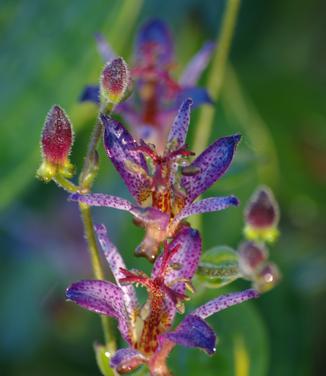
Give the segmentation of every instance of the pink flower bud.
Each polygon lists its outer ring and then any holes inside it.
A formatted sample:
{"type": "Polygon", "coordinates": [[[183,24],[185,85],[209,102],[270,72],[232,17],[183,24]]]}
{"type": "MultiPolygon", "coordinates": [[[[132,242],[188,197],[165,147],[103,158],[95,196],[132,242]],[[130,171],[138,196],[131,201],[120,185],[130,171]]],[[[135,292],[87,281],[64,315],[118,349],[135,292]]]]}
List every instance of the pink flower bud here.
{"type": "Polygon", "coordinates": [[[43,157],[43,162],[37,173],[39,177],[46,181],[50,181],[52,177],[59,173],[67,177],[71,177],[73,167],[69,161],[69,156],[73,142],[73,135],[71,123],[64,111],[61,107],[56,105],[52,107],[47,116],[42,133],[41,141],[41,145],[43,157]]]}
{"type": "Polygon", "coordinates": [[[242,273],[246,276],[250,276],[258,271],[262,267],[264,262],[268,259],[268,251],[263,245],[248,241],[241,244],[239,251],[239,267],[242,273]]]}
{"type": "Polygon", "coordinates": [[[246,237],[251,240],[256,239],[273,242],[277,238],[278,234],[277,226],[279,221],[279,208],[271,190],[267,187],[260,187],[253,195],[245,211],[245,223],[246,221],[245,233],[246,237]]]}
{"type": "Polygon", "coordinates": [[[257,275],[255,281],[254,286],[257,290],[261,292],[265,292],[271,289],[280,281],[281,277],[281,275],[277,266],[273,263],[267,263],[261,270],[257,275]]]}
{"type": "Polygon", "coordinates": [[[120,57],[113,60],[106,65],[102,73],[100,83],[101,95],[101,99],[106,101],[110,103],[117,104],[122,100],[126,93],[126,91],[130,82],[130,73],[127,65],[123,58],[120,57]]]}

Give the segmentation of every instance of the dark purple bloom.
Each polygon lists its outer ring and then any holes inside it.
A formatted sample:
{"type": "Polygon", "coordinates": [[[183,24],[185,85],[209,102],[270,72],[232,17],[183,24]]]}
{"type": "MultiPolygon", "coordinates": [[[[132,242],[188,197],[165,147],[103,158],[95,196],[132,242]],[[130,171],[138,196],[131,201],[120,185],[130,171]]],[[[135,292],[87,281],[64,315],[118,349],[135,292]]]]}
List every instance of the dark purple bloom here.
{"type": "Polygon", "coordinates": [[[165,243],[164,250],[155,263],[150,277],[139,271],[128,271],[119,253],[107,236],[105,227],[101,225],[95,228],[116,283],[96,280],[81,281],[73,284],[67,289],[66,294],[68,299],[91,311],[113,317],[118,320],[121,335],[128,344],[129,348],[119,349],[111,359],[111,365],[117,372],[124,373],[131,371],[140,365],[147,363],[153,375],[159,367],[166,367],[166,357],[177,343],[187,347],[198,347],[210,354],[215,353],[216,339],[215,333],[203,319],[230,306],[258,297],[258,293],[253,289],[221,296],[201,306],[189,315],[173,331],[171,328],[176,311],[183,312],[183,302],[188,299],[184,291],[191,284],[191,280],[198,266],[201,249],[201,240],[198,232],[188,227],[183,229],[169,244],[165,243]],[[143,306],[139,305],[132,283],[140,284],[148,290],[148,300],[143,306]]]}
{"type": "Polygon", "coordinates": [[[193,154],[187,150],[186,137],[190,121],[190,112],[192,101],[188,98],[181,106],[171,127],[163,154],[158,154],[155,147],[144,142],[136,142],[122,124],[112,118],[102,115],[102,121],[105,127],[104,138],[105,148],[109,157],[135,199],[137,205],[115,196],[100,194],[74,194],[69,197],[73,200],[86,203],[91,206],[105,206],[127,211],[133,214],[140,226],[146,227],[146,235],[144,240],[137,249],[137,254],[144,255],[151,260],[155,259],[161,242],[174,235],[183,224],[183,220],[192,215],[222,210],[231,206],[238,205],[238,200],[233,196],[207,198],[194,203],[196,198],[205,191],[224,174],[231,163],[237,145],[240,139],[240,135],[235,135],[221,138],[213,143],[190,164],[187,159],[193,154]]]}

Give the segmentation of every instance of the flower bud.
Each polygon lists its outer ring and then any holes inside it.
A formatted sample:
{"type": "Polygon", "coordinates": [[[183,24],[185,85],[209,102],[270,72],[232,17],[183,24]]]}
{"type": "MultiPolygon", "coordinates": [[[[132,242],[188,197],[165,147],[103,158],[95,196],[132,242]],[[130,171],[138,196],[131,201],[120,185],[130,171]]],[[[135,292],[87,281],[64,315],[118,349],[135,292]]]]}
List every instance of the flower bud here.
{"type": "Polygon", "coordinates": [[[73,167],[69,160],[69,156],[73,142],[73,135],[71,123],[64,111],[61,107],[56,105],[52,107],[47,116],[42,133],[41,142],[41,146],[43,158],[43,162],[37,172],[37,176],[46,181],[50,181],[55,175],[60,174],[66,177],[72,177],[73,167]]]}
{"type": "Polygon", "coordinates": [[[241,244],[239,250],[239,268],[241,272],[244,276],[249,277],[258,272],[261,268],[268,257],[268,252],[266,248],[262,244],[258,244],[250,241],[248,241],[241,244]]]}
{"type": "Polygon", "coordinates": [[[260,187],[253,195],[245,211],[245,221],[246,225],[244,231],[246,238],[250,240],[260,240],[268,242],[274,242],[279,235],[277,227],[279,220],[279,208],[271,190],[267,187],[260,187]]]}
{"type": "Polygon", "coordinates": [[[103,71],[101,77],[100,82],[101,102],[108,103],[117,104],[123,100],[126,94],[128,86],[130,83],[130,73],[127,65],[123,58],[119,57],[106,64],[103,71]]]}
{"type": "Polygon", "coordinates": [[[277,266],[273,263],[267,263],[256,276],[254,286],[254,288],[261,292],[266,292],[271,289],[280,281],[281,277],[281,275],[277,266]]]}

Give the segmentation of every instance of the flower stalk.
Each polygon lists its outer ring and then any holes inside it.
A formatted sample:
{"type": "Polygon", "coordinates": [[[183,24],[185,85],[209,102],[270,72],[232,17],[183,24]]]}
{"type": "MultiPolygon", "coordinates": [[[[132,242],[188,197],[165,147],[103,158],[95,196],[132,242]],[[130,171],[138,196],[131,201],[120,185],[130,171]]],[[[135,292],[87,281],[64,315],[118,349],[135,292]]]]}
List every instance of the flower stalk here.
{"type": "MultiPolygon", "coordinates": [[[[207,81],[207,89],[215,103],[219,99],[223,81],[225,68],[229,53],[232,40],[234,33],[237,18],[240,5],[240,0],[227,0],[226,7],[224,13],[220,32],[217,37],[216,45],[218,46],[213,57],[212,66],[209,73],[207,81]]],[[[198,122],[198,126],[195,133],[193,149],[195,153],[197,153],[205,148],[208,143],[216,110],[216,106],[203,106],[200,112],[198,122]]],[[[191,222],[193,226],[199,229],[201,228],[201,216],[196,216],[191,222]]]]}
{"type": "MultiPolygon", "coordinates": [[[[219,98],[222,87],[225,69],[236,24],[237,17],[240,5],[240,0],[227,0],[226,6],[223,17],[221,29],[216,41],[217,47],[215,54],[213,57],[212,66],[207,81],[207,89],[215,103],[219,98]]],[[[216,110],[216,106],[204,106],[200,112],[197,130],[193,150],[197,153],[205,148],[208,142],[211,131],[214,115],[216,110]]]]}

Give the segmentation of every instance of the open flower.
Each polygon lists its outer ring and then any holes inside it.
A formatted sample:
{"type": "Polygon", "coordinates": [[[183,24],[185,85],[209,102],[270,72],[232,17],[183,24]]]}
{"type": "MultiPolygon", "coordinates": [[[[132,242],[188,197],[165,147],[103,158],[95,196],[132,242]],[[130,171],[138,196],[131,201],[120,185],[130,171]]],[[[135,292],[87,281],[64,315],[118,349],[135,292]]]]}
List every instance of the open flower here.
{"type": "Polygon", "coordinates": [[[162,253],[155,262],[150,278],[140,271],[128,271],[119,252],[107,236],[106,229],[102,224],[95,227],[100,242],[116,283],[99,280],[85,280],[72,284],[65,293],[68,299],[89,310],[101,314],[117,318],[120,332],[129,347],[118,350],[111,358],[111,367],[120,373],[126,373],[143,364],[147,364],[152,375],[170,375],[166,363],[166,358],[176,343],[188,347],[198,347],[210,354],[215,353],[216,337],[214,330],[203,320],[215,313],[228,307],[258,296],[257,292],[253,289],[222,296],[208,302],[185,317],[175,330],[170,329],[177,311],[183,312],[183,301],[187,300],[185,293],[186,288],[191,289],[191,280],[197,268],[201,250],[201,240],[198,232],[188,227],[183,229],[170,243],[166,243],[162,253]],[[146,288],[148,295],[147,301],[143,306],[139,306],[133,284],[138,284],[146,288]]]}
{"type": "MultiPolygon", "coordinates": [[[[116,107],[115,111],[122,113],[131,127],[135,139],[142,139],[154,143],[159,149],[167,133],[166,125],[169,124],[183,100],[189,97],[193,99],[195,107],[205,103],[213,103],[206,90],[196,86],[198,80],[202,72],[206,68],[214,48],[214,44],[210,42],[205,44],[187,65],[178,82],[170,75],[175,63],[173,40],[167,25],[159,20],[152,20],[143,25],[136,38],[134,53],[134,63],[130,73],[134,83],[134,93],[129,100],[116,107]]],[[[111,48],[100,34],[96,37],[98,48],[105,62],[112,60],[115,56],[111,48]]],[[[81,101],[88,101],[99,102],[99,86],[87,86],[81,96],[81,101]]]]}
{"type": "Polygon", "coordinates": [[[240,135],[234,135],[218,139],[214,142],[190,164],[187,158],[194,154],[188,151],[185,142],[190,120],[191,99],[187,99],[181,106],[171,128],[163,154],[158,154],[154,146],[147,144],[143,141],[136,142],[122,124],[112,118],[102,115],[102,121],[105,127],[104,142],[107,153],[112,162],[124,181],[137,204],[132,203],[119,197],[102,194],[81,194],[77,193],[70,196],[71,200],[83,202],[91,206],[104,206],[129,211],[135,218],[138,224],[146,228],[146,235],[143,241],[137,249],[136,254],[144,256],[153,261],[157,255],[160,243],[172,236],[185,225],[184,219],[192,215],[222,210],[230,206],[238,205],[238,200],[233,196],[207,198],[197,202],[193,202],[225,173],[231,162],[237,145],[240,139],[240,135]]]}

